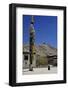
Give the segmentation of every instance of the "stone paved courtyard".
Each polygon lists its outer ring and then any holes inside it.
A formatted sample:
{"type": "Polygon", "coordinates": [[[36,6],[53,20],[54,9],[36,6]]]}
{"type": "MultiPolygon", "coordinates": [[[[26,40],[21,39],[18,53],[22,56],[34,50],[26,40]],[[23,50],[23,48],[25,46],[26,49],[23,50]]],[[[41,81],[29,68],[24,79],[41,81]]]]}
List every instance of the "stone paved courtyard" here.
{"type": "Polygon", "coordinates": [[[23,74],[25,75],[38,74],[48,74],[57,73],[57,67],[51,67],[49,71],[47,67],[45,68],[33,68],[33,71],[29,71],[29,69],[23,69],[23,74]]]}

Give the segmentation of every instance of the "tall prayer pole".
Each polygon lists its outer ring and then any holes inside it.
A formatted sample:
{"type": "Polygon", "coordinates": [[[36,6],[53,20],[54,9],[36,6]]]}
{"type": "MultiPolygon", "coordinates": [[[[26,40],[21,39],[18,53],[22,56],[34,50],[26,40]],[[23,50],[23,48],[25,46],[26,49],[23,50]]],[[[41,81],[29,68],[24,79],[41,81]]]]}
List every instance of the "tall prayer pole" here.
{"type": "Polygon", "coordinates": [[[30,62],[29,67],[29,71],[33,71],[33,64],[32,66],[33,63],[35,50],[34,45],[35,47],[35,36],[34,23],[34,16],[31,16],[30,31],[30,62]]]}

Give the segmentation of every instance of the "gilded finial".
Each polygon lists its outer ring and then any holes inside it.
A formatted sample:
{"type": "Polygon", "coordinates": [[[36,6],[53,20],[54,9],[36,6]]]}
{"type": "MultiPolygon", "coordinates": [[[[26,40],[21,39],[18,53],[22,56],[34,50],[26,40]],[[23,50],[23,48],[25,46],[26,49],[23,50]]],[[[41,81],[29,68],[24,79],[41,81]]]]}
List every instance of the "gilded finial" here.
{"type": "Polygon", "coordinates": [[[34,16],[32,14],[31,20],[31,24],[35,23],[34,22],[34,16]]]}

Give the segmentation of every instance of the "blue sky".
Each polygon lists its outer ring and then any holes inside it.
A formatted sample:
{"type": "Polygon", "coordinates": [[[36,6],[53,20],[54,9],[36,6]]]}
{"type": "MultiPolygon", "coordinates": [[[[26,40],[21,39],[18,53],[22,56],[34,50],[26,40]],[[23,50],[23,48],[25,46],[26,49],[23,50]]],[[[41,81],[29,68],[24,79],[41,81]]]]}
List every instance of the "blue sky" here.
{"type": "MultiPolygon", "coordinates": [[[[38,44],[36,45],[41,44],[45,42],[45,43],[50,45],[54,47],[57,47],[57,16],[34,16],[34,22],[35,36],[35,44],[38,44]]],[[[22,18],[23,18],[22,23],[23,21],[23,43],[25,44],[29,43],[29,29],[30,27],[31,15],[23,15],[22,18]]]]}

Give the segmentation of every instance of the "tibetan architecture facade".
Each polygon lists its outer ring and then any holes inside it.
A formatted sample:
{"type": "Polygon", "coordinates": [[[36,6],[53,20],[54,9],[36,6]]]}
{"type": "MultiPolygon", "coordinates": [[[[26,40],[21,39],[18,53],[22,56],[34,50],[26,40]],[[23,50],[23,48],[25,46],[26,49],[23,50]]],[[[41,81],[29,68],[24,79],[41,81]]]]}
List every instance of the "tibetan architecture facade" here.
{"type": "MultiPolygon", "coordinates": [[[[36,54],[35,52],[34,57],[32,64],[33,62],[33,66],[34,68],[37,67],[35,68],[40,67],[45,67],[49,64],[55,66],[57,66],[57,49],[50,46],[46,44],[43,45],[43,44],[39,45],[35,45],[35,48],[36,52],[35,50],[36,54]]],[[[23,48],[24,52],[23,53],[23,64],[24,62],[23,66],[24,64],[23,68],[29,68],[30,60],[30,56],[29,45],[24,45],[23,48]]]]}

